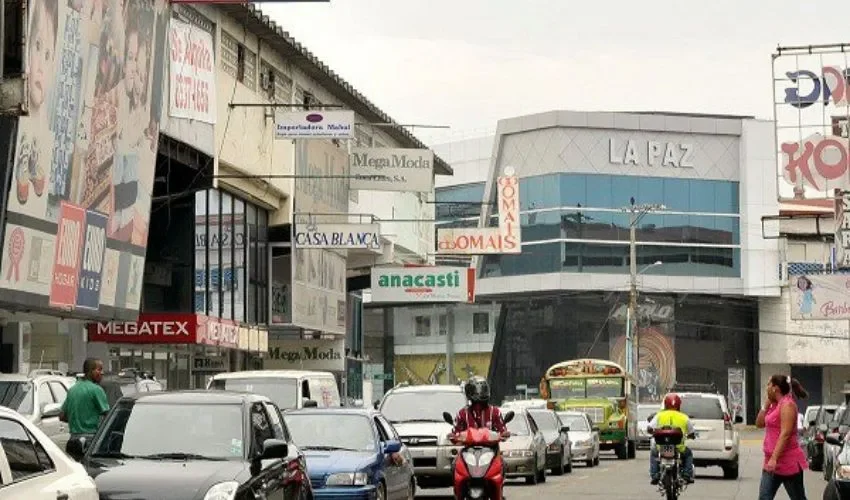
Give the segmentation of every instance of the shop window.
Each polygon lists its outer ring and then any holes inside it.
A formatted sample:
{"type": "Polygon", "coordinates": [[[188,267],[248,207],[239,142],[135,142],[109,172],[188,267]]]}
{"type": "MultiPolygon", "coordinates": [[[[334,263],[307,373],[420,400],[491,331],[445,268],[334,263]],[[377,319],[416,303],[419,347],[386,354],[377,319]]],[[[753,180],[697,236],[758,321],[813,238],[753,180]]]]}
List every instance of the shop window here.
{"type": "Polygon", "coordinates": [[[233,319],[233,294],[234,290],[233,269],[233,256],[235,248],[234,241],[235,241],[233,199],[228,193],[222,191],[220,194],[221,210],[220,222],[221,226],[220,239],[220,264],[218,270],[220,276],[221,286],[219,292],[220,294],[221,312],[218,316],[225,319],[233,319]]]}
{"type": "Polygon", "coordinates": [[[425,337],[431,335],[431,318],[428,316],[415,316],[415,336],[420,337],[425,337]]]}
{"type": "Polygon", "coordinates": [[[214,317],[219,317],[221,313],[221,296],[220,291],[222,287],[220,268],[221,264],[221,200],[220,192],[216,190],[208,190],[207,233],[208,237],[207,246],[207,265],[208,301],[207,314],[214,317]]]}
{"type": "Polygon", "coordinates": [[[473,314],[473,334],[486,334],[490,333],[489,327],[490,325],[490,318],[489,313],[483,312],[477,312],[473,314]]]}
{"type": "Polygon", "coordinates": [[[234,198],[233,207],[234,214],[233,217],[233,255],[231,269],[232,269],[233,307],[234,313],[233,320],[240,322],[245,321],[246,317],[246,298],[247,290],[245,286],[246,282],[246,276],[245,272],[247,245],[246,244],[246,224],[245,211],[246,203],[242,200],[234,198]]]}
{"type": "Polygon", "coordinates": [[[248,241],[247,267],[248,271],[248,284],[247,289],[248,293],[246,318],[249,323],[257,323],[258,319],[258,305],[259,259],[258,235],[257,220],[257,209],[249,204],[246,208],[246,217],[248,241]]]}
{"type": "Polygon", "coordinates": [[[268,287],[269,279],[268,230],[268,212],[262,209],[258,209],[257,225],[258,243],[258,264],[259,270],[257,282],[258,307],[257,320],[257,324],[267,324],[269,321],[269,305],[268,301],[269,293],[268,287]]]}
{"type": "Polygon", "coordinates": [[[207,250],[209,240],[207,199],[209,191],[200,191],[195,194],[195,252],[194,309],[196,313],[207,314],[209,305],[208,295],[209,285],[209,276],[207,272],[208,267],[208,254],[207,250]]]}
{"type": "Polygon", "coordinates": [[[439,336],[443,336],[447,335],[448,325],[448,316],[445,314],[439,315],[438,334],[439,336]]]}

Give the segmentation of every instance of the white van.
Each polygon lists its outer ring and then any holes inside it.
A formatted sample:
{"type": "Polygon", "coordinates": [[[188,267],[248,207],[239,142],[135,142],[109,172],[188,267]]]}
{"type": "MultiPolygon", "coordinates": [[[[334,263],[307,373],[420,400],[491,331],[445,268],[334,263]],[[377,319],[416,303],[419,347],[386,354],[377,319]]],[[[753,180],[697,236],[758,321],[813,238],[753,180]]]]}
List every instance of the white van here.
{"type": "Polygon", "coordinates": [[[341,407],[340,395],[336,379],[332,373],[319,371],[281,370],[259,370],[223,373],[217,374],[210,379],[206,389],[254,393],[266,396],[274,402],[282,411],[307,407],[341,407]]]}

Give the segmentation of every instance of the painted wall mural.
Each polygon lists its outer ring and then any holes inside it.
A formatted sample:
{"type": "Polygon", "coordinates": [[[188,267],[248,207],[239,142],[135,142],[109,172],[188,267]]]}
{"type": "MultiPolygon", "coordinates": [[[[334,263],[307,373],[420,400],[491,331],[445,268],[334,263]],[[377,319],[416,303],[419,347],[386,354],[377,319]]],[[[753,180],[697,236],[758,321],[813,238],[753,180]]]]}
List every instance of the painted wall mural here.
{"type": "MultiPolygon", "coordinates": [[[[452,383],[448,381],[445,354],[428,354],[424,355],[394,355],[394,379],[396,383],[406,382],[412,385],[437,384],[452,383]]],[[[457,380],[464,380],[474,375],[487,377],[492,353],[456,353],[454,359],[454,372],[457,380]]]]}

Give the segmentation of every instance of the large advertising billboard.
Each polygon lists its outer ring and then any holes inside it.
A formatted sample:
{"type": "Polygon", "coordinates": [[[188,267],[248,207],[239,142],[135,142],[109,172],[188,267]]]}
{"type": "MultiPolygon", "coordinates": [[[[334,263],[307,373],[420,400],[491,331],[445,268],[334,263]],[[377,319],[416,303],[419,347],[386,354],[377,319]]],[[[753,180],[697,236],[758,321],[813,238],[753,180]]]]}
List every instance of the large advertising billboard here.
{"type": "Polygon", "coordinates": [[[847,124],[850,111],[850,59],[845,45],[815,47],[781,48],[773,56],[774,109],[777,143],[778,172],[777,179],[780,199],[802,194],[809,198],[832,198],[835,189],[850,190],[850,141],[847,124]]]}
{"type": "Polygon", "coordinates": [[[35,311],[62,309],[63,315],[102,319],[133,319],[139,309],[150,213],[151,196],[158,142],[161,82],[156,80],[164,57],[153,49],[165,37],[168,24],[161,21],[166,14],[166,0],[142,0],[127,2],[120,0],[86,1],[30,0],[26,54],[28,114],[20,118],[3,246],[0,302],[35,311]]]}

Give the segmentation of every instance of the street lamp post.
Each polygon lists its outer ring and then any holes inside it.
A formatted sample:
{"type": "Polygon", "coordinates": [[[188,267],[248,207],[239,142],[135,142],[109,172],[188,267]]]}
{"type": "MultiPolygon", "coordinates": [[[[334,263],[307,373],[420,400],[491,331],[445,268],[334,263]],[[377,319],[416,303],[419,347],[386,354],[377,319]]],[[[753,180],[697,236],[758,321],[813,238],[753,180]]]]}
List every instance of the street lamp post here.
{"type": "MultiPolygon", "coordinates": [[[[663,204],[644,204],[636,205],[634,198],[630,198],[630,205],[620,210],[630,213],[630,293],[627,317],[627,346],[632,346],[633,352],[628,352],[627,367],[637,381],[639,373],[639,339],[637,331],[637,278],[639,274],[637,270],[636,245],[636,227],[639,221],[648,213],[667,209],[663,204]]],[[[643,269],[641,273],[649,268],[662,264],[659,260],[643,269]]]]}

